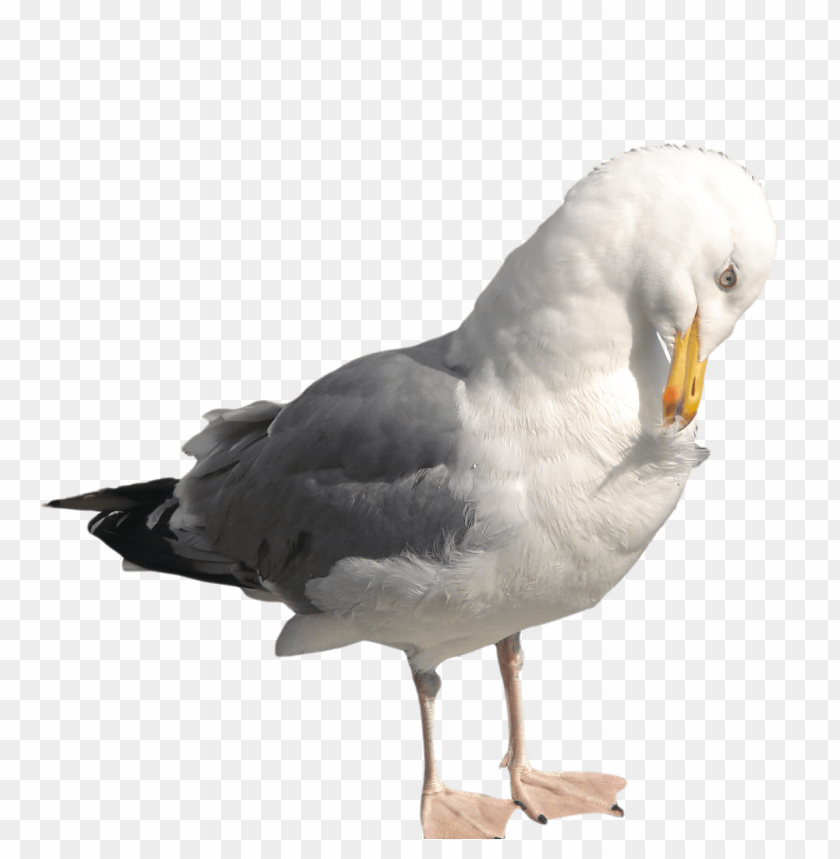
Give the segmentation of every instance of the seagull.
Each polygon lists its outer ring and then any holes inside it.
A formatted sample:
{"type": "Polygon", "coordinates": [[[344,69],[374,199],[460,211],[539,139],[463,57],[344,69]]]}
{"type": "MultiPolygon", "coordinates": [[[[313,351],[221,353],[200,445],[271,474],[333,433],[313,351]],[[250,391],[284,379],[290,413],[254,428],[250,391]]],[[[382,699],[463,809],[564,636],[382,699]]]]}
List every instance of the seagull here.
{"type": "Polygon", "coordinates": [[[425,838],[503,838],[508,820],[517,807],[535,822],[593,811],[622,818],[615,796],[627,785],[623,778],[602,773],[538,772],[526,757],[520,673],[523,661],[520,631],[594,607],[627,573],[677,505],[691,470],[709,455],[694,442],[706,362],[761,291],[774,260],[777,233],[764,190],[746,169],[722,153],[685,146],[634,149],[597,167],[571,188],[560,208],[506,259],[458,330],[419,345],[363,356],[328,374],[285,405],[265,401],[209,412],[209,424],[183,447],[197,462],[185,476],[98,490],[46,506],[96,511],[88,530],[123,557],[125,569],[157,571],[241,588],[247,596],[284,603],[294,611],[275,643],[278,657],[318,652],[366,640],[405,651],[419,698],[425,763],[420,816],[425,838]],[[436,669],[442,661],[495,644],[507,701],[510,738],[501,766],[509,769],[512,800],[450,789],[438,776],[433,743],[434,701],[441,685],[436,669]]]}

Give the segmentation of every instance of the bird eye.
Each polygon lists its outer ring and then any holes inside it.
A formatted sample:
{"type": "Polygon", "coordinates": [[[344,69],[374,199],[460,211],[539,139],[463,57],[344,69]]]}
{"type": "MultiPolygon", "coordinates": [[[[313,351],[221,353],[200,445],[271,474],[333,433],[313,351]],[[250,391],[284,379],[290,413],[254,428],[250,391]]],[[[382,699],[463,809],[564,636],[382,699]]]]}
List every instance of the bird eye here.
{"type": "Polygon", "coordinates": [[[718,279],[718,284],[725,289],[731,289],[737,284],[737,275],[733,267],[730,264],[720,275],[718,279]]]}

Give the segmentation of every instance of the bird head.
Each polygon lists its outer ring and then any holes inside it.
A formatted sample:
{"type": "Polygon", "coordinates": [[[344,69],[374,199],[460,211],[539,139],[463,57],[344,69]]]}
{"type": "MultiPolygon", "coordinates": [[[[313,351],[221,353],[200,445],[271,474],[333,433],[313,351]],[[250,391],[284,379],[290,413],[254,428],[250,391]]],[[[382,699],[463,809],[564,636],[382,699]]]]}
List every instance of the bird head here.
{"type": "MultiPolygon", "coordinates": [[[[649,151],[656,163],[643,165],[656,169],[631,171],[639,195],[645,199],[643,221],[637,221],[635,233],[648,251],[637,255],[636,287],[641,291],[644,310],[671,355],[671,367],[662,397],[664,425],[686,425],[694,419],[699,407],[707,358],[731,334],[738,319],[757,298],[767,280],[776,252],[776,229],[763,187],[738,163],[719,153],[685,147],[665,147],[649,151]]],[[[629,158],[624,166],[634,167],[629,158]]]]}
{"type": "Polygon", "coordinates": [[[474,368],[491,366],[493,378],[505,377],[517,392],[530,392],[537,383],[572,388],[574,379],[612,372],[625,359],[638,370],[640,408],[646,425],[658,419],[661,399],[661,424],[680,428],[692,422],[699,407],[707,358],[732,332],[737,320],[757,298],[769,274],[775,254],[776,230],[764,190],[745,168],[722,153],[686,146],[665,146],[632,150],[603,163],[569,189],[562,206],[521,246],[511,253],[498,273],[479,298],[474,311],[461,327],[449,358],[455,365],[472,368],[473,379],[481,378],[474,368]],[[656,342],[656,332],[670,354],[670,371],[656,342]]]}

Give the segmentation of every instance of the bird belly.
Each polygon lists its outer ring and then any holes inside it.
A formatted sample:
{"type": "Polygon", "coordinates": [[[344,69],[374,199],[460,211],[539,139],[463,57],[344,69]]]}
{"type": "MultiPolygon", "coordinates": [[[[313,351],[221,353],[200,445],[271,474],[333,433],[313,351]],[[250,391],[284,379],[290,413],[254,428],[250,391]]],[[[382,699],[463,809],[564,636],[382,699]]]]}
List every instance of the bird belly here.
{"type": "Polygon", "coordinates": [[[530,528],[518,527],[516,533],[498,533],[479,550],[477,534],[448,559],[395,558],[380,562],[341,563],[330,576],[345,596],[352,591],[351,580],[359,581],[358,597],[345,607],[363,638],[405,650],[411,657],[414,670],[432,670],[439,662],[495,643],[516,632],[592,608],[626,575],[678,501],[682,486],[672,481],[658,488],[659,504],[650,504],[651,485],[635,487],[629,479],[614,487],[627,502],[618,508],[606,498],[571,515],[568,508],[556,513],[551,527],[541,520],[532,520],[530,528]]]}
{"type": "Polygon", "coordinates": [[[468,500],[474,511],[473,524],[460,544],[439,557],[421,557],[408,554],[377,561],[363,558],[346,558],[335,565],[327,577],[309,582],[306,593],[318,608],[334,614],[353,627],[358,637],[402,649],[411,655],[415,670],[430,670],[443,660],[485,647],[521,630],[592,608],[626,575],[677,504],[691,466],[680,460],[675,464],[654,445],[654,455],[646,445],[630,441],[628,453],[605,461],[584,451],[551,460],[542,457],[512,470],[489,466],[488,458],[470,470],[468,500]]]}
{"type": "Polygon", "coordinates": [[[477,532],[467,536],[465,561],[439,573],[436,586],[426,597],[427,612],[417,610],[417,621],[431,621],[435,627],[434,652],[440,654],[457,648],[457,655],[493,643],[517,631],[559,619],[594,607],[629,571],[678,504],[688,473],[647,473],[633,468],[598,482],[567,480],[570,472],[567,462],[563,468],[555,471],[545,464],[523,490],[521,475],[511,490],[512,499],[507,505],[499,501],[500,489],[497,485],[493,501],[495,510],[507,508],[516,511],[509,529],[485,522],[484,532],[492,535],[481,551],[475,552],[481,542],[482,520],[478,514],[477,532]]]}

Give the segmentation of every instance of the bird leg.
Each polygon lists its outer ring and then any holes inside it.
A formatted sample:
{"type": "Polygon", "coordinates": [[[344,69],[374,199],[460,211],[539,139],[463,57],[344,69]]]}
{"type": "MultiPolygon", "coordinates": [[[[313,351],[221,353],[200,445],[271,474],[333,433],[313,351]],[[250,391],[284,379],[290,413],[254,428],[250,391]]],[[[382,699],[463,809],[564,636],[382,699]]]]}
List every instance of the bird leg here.
{"type": "Polygon", "coordinates": [[[583,813],[603,813],[616,817],[624,817],[624,812],[616,803],[616,794],[626,786],[626,779],[601,773],[566,772],[562,773],[544,773],[533,769],[528,760],[524,745],[524,724],[521,692],[520,671],[525,658],[520,645],[520,634],[516,633],[497,643],[497,654],[507,699],[510,737],[508,750],[499,766],[509,768],[513,800],[534,820],[545,825],[549,819],[583,813]]]}
{"type": "Polygon", "coordinates": [[[417,673],[413,675],[419,698],[422,722],[425,768],[421,808],[421,819],[425,839],[485,839],[504,838],[505,829],[509,818],[516,809],[515,802],[495,798],[476,793],[456,791],[449,788],[439,780],[436,768],[433,737],[434,723],[434,701],[440,686],[440,678],[434,671],[427,673],[417,673]]]}

